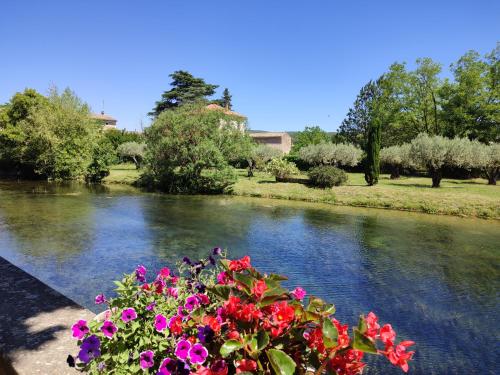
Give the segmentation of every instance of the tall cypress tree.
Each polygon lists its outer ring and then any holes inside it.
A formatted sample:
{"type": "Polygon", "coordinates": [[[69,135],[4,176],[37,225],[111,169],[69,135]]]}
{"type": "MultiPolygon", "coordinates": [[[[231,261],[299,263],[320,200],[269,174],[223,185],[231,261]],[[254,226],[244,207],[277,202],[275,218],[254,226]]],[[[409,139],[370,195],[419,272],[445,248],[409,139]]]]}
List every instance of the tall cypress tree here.
{"type": "Polygon", "coordinates": [[[232,108],[232,96],[229,91],[228,88],[225,88],[223,92],[223,95],[221,101],[221,106],[229,110],[233,109],[232,108]]]}
{"type": "Polygon", "coordinates": [[[381,130],[380,122],[376,120],[371,122],[368,132],[368,136],[366,148],[365,171],[365,179],[368,185],[372,186],[378,183],[378,179],[380,172],[380,156],[381,130]]]}

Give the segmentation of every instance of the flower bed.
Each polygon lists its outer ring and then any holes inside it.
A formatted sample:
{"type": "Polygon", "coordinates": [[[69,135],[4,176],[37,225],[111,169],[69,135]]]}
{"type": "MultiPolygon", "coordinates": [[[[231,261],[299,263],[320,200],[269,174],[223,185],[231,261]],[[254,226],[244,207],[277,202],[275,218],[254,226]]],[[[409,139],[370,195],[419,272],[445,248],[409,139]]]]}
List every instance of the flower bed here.
{"type": "Polygon", "coordinates": [[[230,374],[275,374],[286,375],[312,373],[318,374],[361,374],[366,365],[363,361],[365,353],[384,356],[394,365],[406,372],[413,352],[406,349],[415,343],[409,341],[395,342],[396,334],[389,323],[380,327],[374,312],[360,317],[358,326],[353,328],[353,334],[349,335],[348,328],[333,317],[335,307],[313,296],[306,298],[306,292],[299,287],[289,291],[280,286],[285,277],[273,274],[262,274],[252,267],[248,256],[238,260],[226,260],[220,248],[215,248],[208,258],[195,262],[185,258],[179,265],[179,273],[174,275],[168,268],[163,268],[148,283],[146,267],[138,266],[134,273],[117,282],[117,297],[107,300],[102,294],[96,297],[96,304],[107,304],[109,308],[102,319],[89,322],[79,321],[72,326],[73,335],[78,341],[79,349],[76,357],[68,356],[69,364],[92,374],[112,373],[117,374],[147,373],[164,375],[175,374],[225,375],[230,374]]]}

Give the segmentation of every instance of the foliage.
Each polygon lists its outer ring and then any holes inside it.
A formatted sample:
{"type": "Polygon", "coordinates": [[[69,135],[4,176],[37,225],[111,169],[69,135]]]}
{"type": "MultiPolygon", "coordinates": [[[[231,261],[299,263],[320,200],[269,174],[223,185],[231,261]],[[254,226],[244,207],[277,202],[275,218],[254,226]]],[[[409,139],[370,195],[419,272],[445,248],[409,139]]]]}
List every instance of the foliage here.
{"type": "Polygon", "coordinates": [[[428,58],[416,59],[416,70],[408,71],[404,63],[395,63],[375,82],[371,81],[362,88],[339,129],[338,139],[359,145],[365,150],[370,122],[378,120],[381,125],[382,146],[387,147],[409,142],[422,132],[432,135],[476,139],[484,143],[500,141],[500,69],[500,42],[494,50],[482,58],[476,51],[469,51],[450,67],[453,79],[440,80],[441,65],[428,58]],[[373,111],[375,101],[379,107],[379,111],[373,111]],[[373,96],[377,89],[382,95],[373,96]]]}
{"type": "Polygon", "coordinates": [[[308,171],[309,180],[311,185],[322,188],[330,188],[334,186],[338,186],[343,185],[347,182],[348,178],[347,174],[342,170],[338,168],[328,165],[318,166],[313,168],[308,171]]]}
{"type": "Polygon", "coordinates": [[[94,182],[100,182],[104,178],[108,176],[110,172],[110,167],[116,160],[115,151],[112,144],[108,139],[104,137],[100,137],[97,143],[93,149],[92,161],[87,169],[87,173],[85,177],[87,181],[94,182]]]}
{"type": "Polygon", "coordinates": [[[120,158],[124,161],[133,161],[138,170],[141,166],[144,158],[146,145],[145,143],[130,142],[126,142],[119,145],[116,150],[120,158]]]}
{"type": "Polygon", "coordinates": [[[500,172],[500,143],[496,143],[490,145],[476,144],[474,148],[474,166],[480,168],[488,180],[488,184],[492,185],[496,185],[497,179],[500,172]]]}
{"type": "Polygon", "coordinates": [[[225,88],[223,92],[223,94],[222,98],[214,100],[212,102],[219,105],[223,108],[230,110],[232,109],[232,96],[230,93],[228,88],[225,88]]]}
{"type": "Polygon", "coordinates": [[[294,163],[286,160],[282,158],[274,158],[266,165],[265,170],[268,173],[274,176],[278,182],[279,181],[300,173],[298,169],[294,163]]]}
{"type": "Polygon", "coordinates": [[[311,165],[323,165],[346,166],[352,167],[358,165],[362,156],[362,151],[357,147],[351,144],[342,143],[336,144],[329,142],[322,142],[322,143],[310,145],[301,148],[298,155],[301,160],[311,165]]]}
{"type": "Polygon", "coordinates": [[[280,158],[283,154],[280,150],[265,144],[257,144],[252,147],[248,160],[248,176],[251,177],[255,169],[264,170],[266,163],[275,158],[280,158]]]}
{"type": "Polygon", "coordinates": [[[90,118],[88,106],[71,91],[67,89],[59,94],[56,88],[52,88],[47,98],[43,99],[31,92],[28,96],[31,100],[21,100],[23,105],[16,104],[24,94],[16,94],[7,105],[7,113],[16,113],[14,117],[8,115],[9,123],[0,129],[0,138],[2,145],[1,158],[6,160],[3,164],[29,175],[36,175],[54,179],[73,179],[78,178],[99,179],[99,175],[105,174],[106,164],[110,158],[104,156],[105,150],[100,142],[103,136],[100,127],[90,118]],[[21,114],[26,117],[20,118],[21,114]],[[13,107],[17,108],[14,112],[13,107]]]}
{"type": "Polygon", "coordinates": [[[406,143],[400,146],[392,146],[384,148],[380,151],[380,160],[383,165],[388,166],[391,170],[391,179],[396,179],[400,177],[401,169],[405,168],[409,168],[413,166],[412,160],[410,156],[410,145],[406,143]]]}
{"type": "Polygon", "coordinates": [[[291,152],[294,154],[304,147],[309,145],[313,145],[321,143],[330,141],[330,137],[327,132],[323,130],[318,126],[308,126],[302,131],[298,132],[294,135],[293,144],[291,152]]]}
{"type": "Polygon", "coordinates": [[[144,138],[143,134],[136,132],[132,131],[128,131],[124,129],[120,130],[116,129],[109,129],[104,132],[104,134],[108,140],[112,143],[113,147],[115,150],[122,144],[128,142],[144,143],[144,138]]]}
{"type": "Polygon", "coordinates": [[[163,112],[145,132],[146,141],[145,172],[142,179],[142,183],[173,193],[218,192],[234,182],[234,176],[229,178],[231,174],[228,169],[230,161],[246,158],[250,151],[251,142],[250,137],[233,125],[234,118],[221,111],[210,111],[199,105],[185,105],[174,110],[163,112]],[[217,190],[212,190],[212,186],[217,186],[217,190]]]}
{"type": "Polygon", "coordinates": [[[372,186],[378,183],[378,179],[380,172],[380,160],[379,156],[380,152],[381,134],[381,125],[378,121],[374,121],[371,125],[369,129],[368,136],[368,140],[366,149],[365,170],[365,179],[368,185],[372,186]]]}
{"type": "Polygon", "coordinates": [[[91,374],[108,373],[138,374],[146,371],[163,375],[170,374],[226,375],[235,373],[292,375],[314,369],[316,375],[326,372],[341,375],[361,374],[366,364],[362,361],[365,353],[383,355],[394,365],[406,372],[414,352],[406,349],[414,344],[411,340],[396,343],[396,333],[390,324],[379,325],[377,316],[371,312],[365,316],[360,316],[358,326],[353,328],[353,336],[349,335],[347,325],[342,324],[334,317],[335,306],[313,296],[306,298],[306,291],[298,287],[291,292],[280,285],[286,277],[274,274],[262,274],[252,267],[249,256],[236,260],[221,259],[217,268],[212,268],[221,249],[216,247],[206,259],[194,262],[185,257],[176,276],[165,266],[147,282],[147,269],[141,265],[131,274],[125,276],[121,282],[116,282],[118,297],[109,300],[103,295],[96,296],[96,303],[109,305],[102,319],[89,322],[81,320],[72,325],[73,335],[78,341],[77,367],[91,374]]]}
{"type": "Polygon", "coordinates": [[[199,102],[207,102],[206,98],[214,94],[215,90],[218,86],[206,83],[202,78],[197,78],[188,72],[180,70],[169,75],[173,80],[170,85],[173,87],[170,90],[163,93],[161,99],[156,102],[155,106],[149,115],[155,118],[159,116],[163,111],[174,109],[185,104],[191,104],[199,102]]]}

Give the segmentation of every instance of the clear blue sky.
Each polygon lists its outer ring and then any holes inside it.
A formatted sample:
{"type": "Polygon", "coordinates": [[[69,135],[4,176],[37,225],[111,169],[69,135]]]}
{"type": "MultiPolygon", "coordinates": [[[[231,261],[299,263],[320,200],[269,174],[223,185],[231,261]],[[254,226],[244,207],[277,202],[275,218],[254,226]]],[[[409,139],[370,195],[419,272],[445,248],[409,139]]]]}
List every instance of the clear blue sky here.
{"type": "Polygon", "coordinates": [[[104,110],[118,119],[120,128],[136,129],[149,123],[147,113],[170,83],[169,73],[182,69],[221,87],[228,87],[233,95],[234,109],[248,116],[251,129],[269,130],[301,130],[307,125],[318,125],[329,131],[337,129],[361,86],[382,73],[393,61],[407,61],[412,68],[415,58],[428,56],[442,63],[445,68],[470,48],[483,54],[492,50],[500,37],[500,0],[473,0],[326,1],[276,1],[250,0],[246,1],[190,0],[175,1],[163,0],[126,1],[98,0],[45,1],[2,0],[0,15],[0,102],[5,102],[15,92],[30,86],[44,93],[52,83],[62,89],[68,85],[96,111],[100,111],[104,100],[104,110]]]}

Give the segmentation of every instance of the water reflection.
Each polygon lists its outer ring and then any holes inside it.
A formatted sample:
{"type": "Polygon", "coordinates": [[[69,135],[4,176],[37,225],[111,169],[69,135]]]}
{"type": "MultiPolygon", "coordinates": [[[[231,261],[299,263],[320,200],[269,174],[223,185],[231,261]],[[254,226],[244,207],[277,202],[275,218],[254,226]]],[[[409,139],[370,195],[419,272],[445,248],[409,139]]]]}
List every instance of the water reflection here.
{"type": "MultiPolygon", "coordinates": [[[[352,209],[290,202],[214,197],[181,197],[139,193],[128,188],[108,189],[97,186],[89,190],[81,185],[23,184],[0,183],[0,254],[78,302],[93,309],[92,298],[99,292],[111,293],[111,282],[141,263],[154,270],[165,264],[171,265],[182,256],[199,257],[216,245],[229,248],[234,258],[249,253],[259,268],[289,275],[289,287],[302,286],[312,293],[338,304],[338,318],[353,324],[360,313],[375,310],[383,321],[393,322],[401,337],[415,339],[418,349],[412,372],[426,374],[492,373],[498,356],[499,326],[495,318],[499,305],[500,276],[499,223],[374,210],[352,209]]],[[[369,373],[395,373],[377,361],[369,373]]]]}

